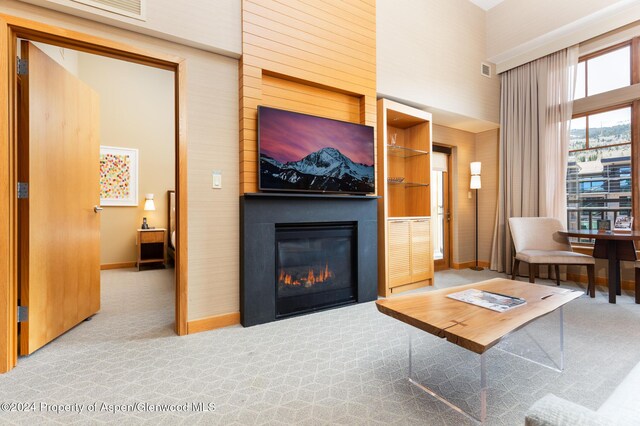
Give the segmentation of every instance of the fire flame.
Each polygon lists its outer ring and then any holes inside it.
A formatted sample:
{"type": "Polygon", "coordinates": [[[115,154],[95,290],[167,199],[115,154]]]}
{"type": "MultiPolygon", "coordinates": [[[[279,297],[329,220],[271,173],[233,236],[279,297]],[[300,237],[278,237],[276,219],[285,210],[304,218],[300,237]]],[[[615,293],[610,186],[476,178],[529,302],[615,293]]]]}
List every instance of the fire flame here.
{"type": "Polygon", "coordinates": [[[309,267],[307,274],[297,279],[294,279],[291,274],[287,273],[284,268],[280,269],[279,278],[279,283],[287,285],[299,286],[304,285],[308,287],[327,281],[334,277],[334,273],[329,269],[327,262],[324,269],[318,271],[314,271],[313,267],[309,267]]]}

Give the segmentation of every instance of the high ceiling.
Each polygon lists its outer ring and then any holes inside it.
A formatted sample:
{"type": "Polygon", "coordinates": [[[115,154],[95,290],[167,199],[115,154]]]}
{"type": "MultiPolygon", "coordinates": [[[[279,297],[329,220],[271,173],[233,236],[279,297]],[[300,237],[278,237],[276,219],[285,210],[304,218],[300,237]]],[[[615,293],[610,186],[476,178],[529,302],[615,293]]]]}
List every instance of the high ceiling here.
{"type": "Polygon", "coordinates": [[[502,2],[503,0],[469,0],[473,3],[485,10],[485,11],[490,9],[502,2]]]}

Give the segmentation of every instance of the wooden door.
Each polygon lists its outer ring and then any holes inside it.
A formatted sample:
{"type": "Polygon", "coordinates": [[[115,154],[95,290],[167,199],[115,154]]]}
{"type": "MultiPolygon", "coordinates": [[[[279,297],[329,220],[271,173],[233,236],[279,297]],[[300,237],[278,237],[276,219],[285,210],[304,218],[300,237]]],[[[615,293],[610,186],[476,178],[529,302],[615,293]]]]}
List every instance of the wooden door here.
{"type": "Polygon", "coordinates": [[[411,256],[410,237],[410,224],[408,220],[390,220],[388,224],[388,245],[389,249],[388,264],[389,283],[388,287],[391,288],[406,284],[411,283],[411,269],[410,260],[411,256]]]}
{"type": "Polygon", "coordinates": [[[21,45],[22,58],[28,61],[28,75],[20,75],[19,149],[18,173],[20,182],[29,182],[29,199],[19,199],[20,305],[28,307],[28,321],[20,323],[20,355],[30,354],[97,312],[100,307],[100,219],[93,206],[99,206],[99,98],[93,90],[59,65],[31,43],[23,41],[21,45]]]}
{"type": "Polygon", "coordinates": [[[411,274],[412,282],[418,282],[433,278],[433,251],[431,245],[431,225],[429,218],[412,220],[410,224],[411,248],[411,274]]]}

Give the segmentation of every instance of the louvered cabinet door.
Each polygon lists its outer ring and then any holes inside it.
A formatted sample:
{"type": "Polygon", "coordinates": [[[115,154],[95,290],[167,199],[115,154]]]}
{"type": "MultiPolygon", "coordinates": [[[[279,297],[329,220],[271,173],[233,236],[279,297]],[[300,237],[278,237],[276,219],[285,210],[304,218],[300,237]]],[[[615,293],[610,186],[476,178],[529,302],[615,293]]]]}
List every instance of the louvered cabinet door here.
{"type": "Polygon", "coordinates": [[[389,246],[388,261],[389,287],[392,288],[398,286],[407,284],[412,282],[411,275],[411,266],[410,261],[411,257],[410,240],[410,222],[407,220],[391,220],[388,224],[388,248],[389,246]]]}
{"type": "Polygon", "coordinates": [[[433,277],[433,258],[431,244],[431,223],[429,218],[412,220],[410,223],[411,258],[411,266],[412,282],[424,281],[433,277]]]}

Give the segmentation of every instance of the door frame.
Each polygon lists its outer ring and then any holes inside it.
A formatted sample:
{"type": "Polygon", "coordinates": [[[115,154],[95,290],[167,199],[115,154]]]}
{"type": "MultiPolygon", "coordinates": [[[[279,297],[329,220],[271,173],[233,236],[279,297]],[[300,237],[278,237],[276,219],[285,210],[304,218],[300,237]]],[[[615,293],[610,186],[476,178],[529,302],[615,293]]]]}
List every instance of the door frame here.
{"type": "Polygon", "coordinates": [[[13,16],[0,14],[0,59],[0,99],[8,99],[8,102],[0,102],[0,225],[0,374],[13,369],[17,363],[17,311],[18,287],[17,272],[18,268],[17,213],[17,78],[16,59],[18,38],[44,43],[167,70],[174,73],[175,107],[175,178],[176,200],[176,228],[177,232],[175,270],[175,332],[179,335],[187,334],[188,285],[187,276],[187,140],[186,113],[186,61],[179,57],[146,51],[122,43],[13,16]]]}
{"type": "MultiPolygon", "coordinates": [[[[447,155],[447,180],[446,184],[447,190],[445,195],[448,199],[449,215],[449,219],[446,224],[445,235],[443,236],[445,247],[445,253],[443,253],[447,260],[445,264],[441,263],[436,265],[436,261],[434,259],[434,271],[438,271],[450,269],[452,268],[452,233],[454,217],[453,206],[452,177],[452,160],[453,152],[452,147],[435,143],[434,142],[431,150],[435,152],[438,151],[447,155]]],[[[434,233],[435,231],[435,220],[434,223],[434,233]]],[[[433,216],[437,219],[437,214],[433,216]]],[[[435,209],[438,206],[434,206],[435,209]]]]}

